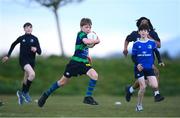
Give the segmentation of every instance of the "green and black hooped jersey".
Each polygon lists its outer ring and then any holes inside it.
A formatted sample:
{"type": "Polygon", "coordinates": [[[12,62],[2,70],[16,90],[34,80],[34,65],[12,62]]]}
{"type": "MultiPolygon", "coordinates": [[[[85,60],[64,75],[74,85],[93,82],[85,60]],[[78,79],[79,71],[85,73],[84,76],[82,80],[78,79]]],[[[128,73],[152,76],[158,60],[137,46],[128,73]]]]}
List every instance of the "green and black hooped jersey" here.
{"type": "Polygon", "coordinates": [[[75,52],[71,59],[78,62],[89,63],[87,58],[89,51],[89,50],[86,44],[84,44],[82,40],[83,38],[87,38],[87,34],[85,32],[81,31],[79,32],[78,32],[76,40],[75,51],[75,52]]]}

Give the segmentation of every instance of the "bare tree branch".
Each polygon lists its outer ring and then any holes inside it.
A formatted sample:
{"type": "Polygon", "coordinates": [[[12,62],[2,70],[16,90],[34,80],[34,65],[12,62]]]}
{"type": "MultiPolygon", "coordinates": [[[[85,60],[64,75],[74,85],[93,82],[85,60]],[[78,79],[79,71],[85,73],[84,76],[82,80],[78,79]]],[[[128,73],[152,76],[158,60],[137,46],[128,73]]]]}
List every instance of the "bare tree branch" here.
{"type": "Polygon", "coordinates": [[[61,55],[64,57],[65,56],[64,51],[62,38],[61,33],[60,25],[59,21],[59,17],[58,12],[57,12],[59,8],[73,2],[75,2],[79,3],[83,1],[84,0],[29,0],[31,1],[35,1],[41,5],[48,8],[51,8],[55,16],[57,28],[58,37],[59,37],[61,51],[61,55]]]}

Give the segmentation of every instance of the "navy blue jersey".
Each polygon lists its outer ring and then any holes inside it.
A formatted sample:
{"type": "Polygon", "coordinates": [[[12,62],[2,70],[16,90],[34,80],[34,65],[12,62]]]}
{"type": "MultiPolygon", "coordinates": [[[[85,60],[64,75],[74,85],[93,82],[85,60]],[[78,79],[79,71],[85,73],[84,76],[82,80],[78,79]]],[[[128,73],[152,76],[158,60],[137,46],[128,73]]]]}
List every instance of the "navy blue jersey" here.
{"type": "Polygon", "coordinates": [[[40,54],[41,54],[41,50],[38,40],[38,38],[31,34],[25,34],[21,36],[17,38],[18,39],[14,42],[12,44],[9,51],[7,56],[10,57],[11,54],[13,50],[18,43],[20,43],[20,52],[19,59],[21,66],[24,66],[24,64],[33,64],[34,66],[36,53],[32,52],[31,49],[32,46],[37,48],[37,53],[40,54]]]}
{"type": "MultiPolygon", "coordinates": [[[[139,35],[138,31],[134,31],[126,37],[126,41],[130,42],[134,41],[133,42],[137,41],[140,37],[140,33],[139,35]]],[[[155,40],[156,41],[160,42],[160,39],[157,33],[153,30],[149,31],[149,34],[150,38],[155,40]]]]}
{"type": "Polygon", "coordinates": [[[88,58],[87,60],[89,50],[86,44],[83,43],[83,38],[87,38],[87,34],[85,32],[79,31],[81,32],[78,32],[76,40],[75,49],[74,55],[72,56],[72,60],[79,62],[88,63],[88,58]]]}
{"type": "Polygon", "coordinates": [[[156,44],[154,40],[149,40],[145,41],[137,40],[133,45],[132,51],[132,55],[134,58],[135,66],[137,66],[137,64],[142,64],[143,68],[146,69],[152,69],[152,65],[154,64],[154,50],[158,49],[157,48],[156,44]]]}

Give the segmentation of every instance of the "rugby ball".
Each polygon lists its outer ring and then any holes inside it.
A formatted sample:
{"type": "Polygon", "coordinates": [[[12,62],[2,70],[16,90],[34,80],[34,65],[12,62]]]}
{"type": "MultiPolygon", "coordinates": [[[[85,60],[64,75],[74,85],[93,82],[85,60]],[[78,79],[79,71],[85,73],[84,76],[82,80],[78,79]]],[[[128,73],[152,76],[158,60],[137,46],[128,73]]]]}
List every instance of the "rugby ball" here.
{"type": "Polygon", "coordinates": [[[88,39],[92,39],[96,40],[97,39],[97,35],[93,32],[89,32],[91,33],[88,33],[87,37],[88,39]]]}
{"type": "MultiPolygon", "coordinates": [[[[97,35],[93,32],[91,32],[87,34],[87,38],[89,39],[93,39],[96,40],[97,39],[97,35]]],[[[88,48],[92,48],[96,45],[92,44],[87,45],[88,48]]]]}

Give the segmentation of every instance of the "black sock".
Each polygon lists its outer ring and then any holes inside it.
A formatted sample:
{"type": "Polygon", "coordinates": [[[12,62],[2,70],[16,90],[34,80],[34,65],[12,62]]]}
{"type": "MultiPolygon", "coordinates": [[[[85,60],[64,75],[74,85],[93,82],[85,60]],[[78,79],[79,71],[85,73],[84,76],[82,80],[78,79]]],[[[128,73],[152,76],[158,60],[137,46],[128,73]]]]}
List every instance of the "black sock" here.
{"type": "Polygon", "coordinates": [[[27,79],[26,84],[24,82],[22,88],[22,92],[26,93],[29,92],[29,89],[31,85],[32,81],[31,81],[27,79]]]}
{"type": "Polygon", "coordinates": [[[26,84],[24,82],[22,85],[22,92],[25,92],[26,90],[26,84]]]}

